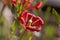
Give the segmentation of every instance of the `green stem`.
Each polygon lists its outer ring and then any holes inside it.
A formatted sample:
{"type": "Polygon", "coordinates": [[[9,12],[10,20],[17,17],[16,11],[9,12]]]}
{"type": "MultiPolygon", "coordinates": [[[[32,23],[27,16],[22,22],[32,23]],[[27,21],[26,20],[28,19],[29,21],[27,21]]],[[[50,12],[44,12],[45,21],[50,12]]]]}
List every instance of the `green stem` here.
{"type": "Polygon", "coordinates": [[[24,30],[24,31],[20,37],[20,39],[18,40],[22,40],[24,35],[27,31],[28,30],[24,30]]]}

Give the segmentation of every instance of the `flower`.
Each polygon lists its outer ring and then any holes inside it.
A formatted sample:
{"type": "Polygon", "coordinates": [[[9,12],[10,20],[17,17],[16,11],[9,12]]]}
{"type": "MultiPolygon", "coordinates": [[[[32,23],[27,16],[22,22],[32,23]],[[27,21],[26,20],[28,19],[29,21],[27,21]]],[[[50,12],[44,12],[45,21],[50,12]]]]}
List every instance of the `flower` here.
{"type": "MultiPolygon", "coordinates": [[[[31,9],[30,7],[31,7],[31,4],[32,4],[33,0],[20,0],[20,3],[23,6],[23,8],[25,11],[26,9],[31,9]]],[[[32,9],[33,9],[33,8],[32,9]]]]}
{"type": "Polygon", "coordinates": [[[20,1],[20,3],[23,7],[24,10],[29,9],[31,10],[35,8],[37,9],[41,8],[42,4],[42,1],[37,3],[36,5],[32,5],[32,2],[35,0],[12,0],[13,4],[16,5],[18,1],[19,3],[20,1]]]}
{"type": "Polygon", "coordinates": [[[20,21],[21,19],[22,25],[26,30],[35,31],[40,31],[41,30],[41,26],[45,23],[44,22],[39,16],[35,16],[35,15],[30,13],[26,10],[24,10],[20,15],[18,18],[20,21]]]}
{"type": "Polygon", "coordinates": [[[35,7],[37,9],[41,8],[42,4],[43,4],[42,1],[40,2],[38,2],[35,7]]]}
{"type": "Polygon", "coordinates": [[[29,2],[25,5],[24,10],[29,9],[31,10],[35,8],[36,10],[37,8],[37,10],[41,8],[41,7],[43,3],[41,2],[43,1],[39,2],[35,5],[31,5],[31,3],[29,2]]]}

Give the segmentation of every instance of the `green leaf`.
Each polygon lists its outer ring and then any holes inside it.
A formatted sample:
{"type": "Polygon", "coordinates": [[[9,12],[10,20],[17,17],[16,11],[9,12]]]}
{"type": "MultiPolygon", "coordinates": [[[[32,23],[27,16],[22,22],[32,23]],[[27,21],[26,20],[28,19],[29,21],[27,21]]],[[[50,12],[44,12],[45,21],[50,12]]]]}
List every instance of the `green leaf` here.
{"type": "Polygon", "coordinates": [[[45,32],[45,36],[46,40],[53,40],[55,32],[55,27],[52,25],[48,25],[47,27],[46,25],[45,32]]]}
{"type": "Polygon", "coordinates": [[[52,13],[54,16],[58,25],[60,25],[60,16],[57,11],[53,8],[52,13]]]}
{"type": "Polygon", "coordinates": [[[15,25],[16,21],[14,21],[11,27],[11,30],[10,32],[13,36],[15,29],[15,25]]]}
{"type": "Polygon", "coordinates": [[[27,30],[24,30],[21,35],[20,34],[19,40],[23,40],[24,39],[25,40],[26,36],[25,38],[26,35],[25,35],[27,32],[27,30]]]}
{"type": "Polygon", "coordinates": [[[19,16],[22,11],[23,8],[21,4],[18,4],[16,8],[17,10],[17,15],[19,16]]]}
{"type": "Polygon", "coordinates": [[[3,34],[4,36],[3,30],[4,24],[4,20],[2,16],[0,16],[0,39],[2,40],[3,34]]]}
{"type": "Polygon", "coordinates": [[[11,32],[9,32],[13,35],[15,32],[14,33],[15,29],[18,29],[20,31],[21,28],[22,30],[22,26],[20,22],[21,21],[15,20],[14,21],[11,27],[11,32]]]}
{"type": "Polygon", "coordinates": [[[49,19],[50,15],[50,13],[51,7],[48,7],[46,10],[44,19],[45,23],[46,25],[49,19]]]}
{"type": "Polygon", "coordinates": [[[30,32],[28,32],[28,34],[26,38],[28,39],[25,40],[31,40],[32,38],[32,33],[30,32]]]}

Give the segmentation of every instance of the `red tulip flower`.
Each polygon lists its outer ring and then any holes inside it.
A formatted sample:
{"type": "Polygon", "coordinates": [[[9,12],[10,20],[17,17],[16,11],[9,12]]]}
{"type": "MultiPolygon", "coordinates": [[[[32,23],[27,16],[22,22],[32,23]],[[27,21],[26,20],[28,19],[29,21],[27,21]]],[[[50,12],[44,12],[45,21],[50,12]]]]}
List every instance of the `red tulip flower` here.
{"type": "Polygon", "coordinates": [[[44,22],[39,16],[35,16],[35,15],[30,13],[26,10],[24,10],[20,15],[18,18],[20,21],[21,19],[22,25],[26,30],[35,31],[40,31],[42,26],[44,23],[44,22]]]}

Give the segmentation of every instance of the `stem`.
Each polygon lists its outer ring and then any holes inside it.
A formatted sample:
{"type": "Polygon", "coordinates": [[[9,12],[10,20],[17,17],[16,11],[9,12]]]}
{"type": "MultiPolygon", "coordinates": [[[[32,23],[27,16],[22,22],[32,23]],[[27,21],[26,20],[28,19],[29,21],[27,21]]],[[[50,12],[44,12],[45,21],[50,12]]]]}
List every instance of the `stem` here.
{"type": "Polygon", "coordinates": [[[27,31],[28,30],[24,30],[24,31],[20,37],[20,39],[18,40],[22,40],[22,39],[24,35],[27,31]]]}

